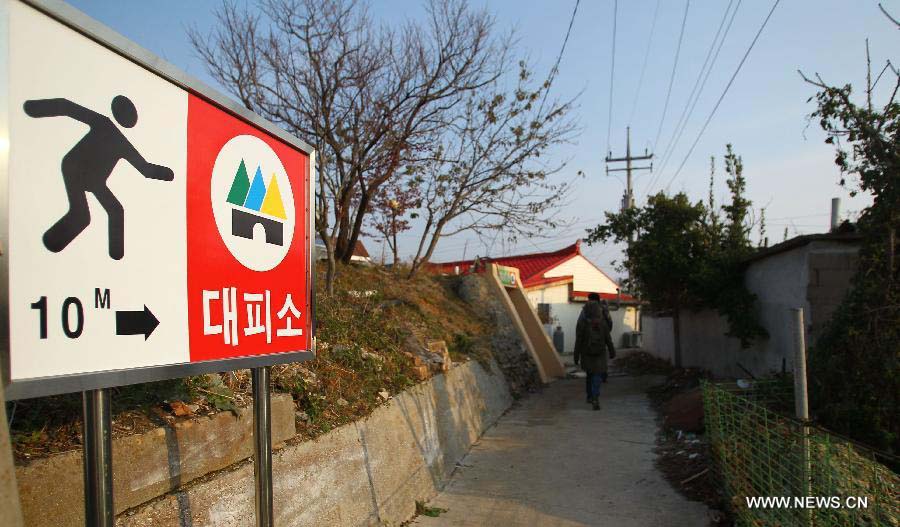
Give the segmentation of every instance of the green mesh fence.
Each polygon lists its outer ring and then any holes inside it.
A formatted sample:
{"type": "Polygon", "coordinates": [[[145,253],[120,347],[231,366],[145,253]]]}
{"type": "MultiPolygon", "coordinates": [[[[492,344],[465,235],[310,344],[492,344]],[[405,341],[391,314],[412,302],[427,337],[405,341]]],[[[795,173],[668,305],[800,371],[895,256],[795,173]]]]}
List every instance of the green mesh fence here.
{"type": "Polygon", "coordinates": [[[880,462],[877,453],[816,427],[807,426],[784,415],[792,413],[793,401],[789,386],[775,381],[754,381],[752,385],[741,387],[735,384],[703,383],[703,393],[706,425],[715,462],[731,499],[731,504],[739,526],[791,527],[834,526],[900,526],[900,477],[880,462]]]}

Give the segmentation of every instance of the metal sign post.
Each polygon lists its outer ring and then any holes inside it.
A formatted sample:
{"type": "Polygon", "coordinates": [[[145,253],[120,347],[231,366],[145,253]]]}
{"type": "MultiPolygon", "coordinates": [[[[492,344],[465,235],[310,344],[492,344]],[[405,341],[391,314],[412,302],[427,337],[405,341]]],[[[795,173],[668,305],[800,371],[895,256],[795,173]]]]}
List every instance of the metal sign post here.
{"type": "Polygon", "coordinates": [[[115,521],[113,501],[112,457],[111,444],[111,408],[109,390],[105,388],[83,392],[83,449],[85,520],[86,527],[113,527],[115,521]]]}
{"type": "Polygon", "coordinates": [[[255,500],[257,527],[273,527],[272,464],[270,388],[270,367],[259,367],[251,369],[252,381],[253,407],[255,500]]]}

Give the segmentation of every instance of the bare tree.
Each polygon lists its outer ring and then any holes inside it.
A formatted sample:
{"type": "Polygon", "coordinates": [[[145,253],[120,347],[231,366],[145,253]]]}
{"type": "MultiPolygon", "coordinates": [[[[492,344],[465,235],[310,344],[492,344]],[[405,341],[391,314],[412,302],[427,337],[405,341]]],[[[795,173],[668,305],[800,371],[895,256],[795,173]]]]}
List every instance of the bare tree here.
{"type": "Polygon", "coordinates": [[[417,178],[408,177],[403,180],[396,178],[382,185],[374,197],[367,223],[375,231],[375,235],[381,238],[386,242],[392,253],[392,261],[395,266],[399,263],[399,256],[398,235],[412,229],[410,220],[418,218],[418,213],[414,212],[421,204],[421,196],[419,188],[419,182],[417,178]]]}
{"type": "Polygon", "coordinates": [[[424,148],[425,142],[446,119],[444,115],[470,93],[494,82],[505,71],[511,35],[496,36],[494,19],[482,10],[471,10],[463,0],[431,0],[425,24],[409,22],[398,29],[375,24],[368,16],[366,4],[356,0],[259,0],[260,14],[253,14],[226,1],[217,12],[218,26],[209,36],[190,31],[192,43],[207,65],[211,75],[250,108],[310,142],[318,151],[317,231],[326,245],[329,267],[326,283],[330,293],[336,259],[348,263],[373,197],[384,183],[393,179],[412,153],[424,148]]]}
{"type": "Polygon", "coordinates": [[[502,231],[511,240],[520,235],[534,236],[560,225],[555,213],[567,194],[567,183],[553,183],[548,178],[562,169],[566,162],[551,163],[542,158],[548,149],[571,140],[576,132],[576,126],[569,116],[573,101],[546,103],[544,96],[550,88],[549,79],[536,88],[530,87],[530,76],[524,63],[520,63],[520,72],[515,89],[507,95],[497,82],[484,94],[470,96],[434,140],[430,155],[415,165],[422,179],[422,215],[424,226],[410,270],[411,277],[430,259],[440,239],[465,231],[481,233],[502,231]]]}

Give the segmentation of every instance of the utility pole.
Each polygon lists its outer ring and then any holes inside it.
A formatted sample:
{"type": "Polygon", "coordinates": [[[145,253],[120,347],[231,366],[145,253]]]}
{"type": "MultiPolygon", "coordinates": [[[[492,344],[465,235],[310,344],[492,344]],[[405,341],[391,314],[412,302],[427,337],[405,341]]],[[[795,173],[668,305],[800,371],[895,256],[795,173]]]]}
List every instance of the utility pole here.
{"type": "Polygon", "coordinates": [[[627,174],[627,181],[626,190],[622,202],[621,210],[635,207],[635,203],[633,191],[633,183],[632,172],[640,170],[652,170],[652,161],[649,166],[635,167],[631,165],[633,161],[653,160],[653,153],[648,153],[646,149],[643,156],[632,156],[630,146],[630,127],[626,127],[626,157],[613,158],[611,151],[605,159],[607,165],[606,169],[607,175],[612,172],[618,172],[625,171],[627,174]],[[627,164],[624,168],[609,168],[610,163],[624,162],[627,164]]]}
{"type": "MultiPolygon", "coordinates": [[[[648,153],[646,149],[643,156],[632,156],[630,145],[630,126],[626,128],[626,157],[612,158],[612,152],[609,152],[605,159],[607,165],[606,169],[607,173],[625,171],[627,174],[627,181],[626,188],[621,205],[621,212],[635,207],[632,172],[642,170],[648,170],[652,171],[652,165],[653,153],[648,153]],[[632,161],[644,161],[651,160],[650,166],[634,167],[632,161]],[[624,168],[609,168],[609,163],[618,163],[623,161],[627,164],[624,168]]],[[[633,237],[629,235],[629,248],[633,241],[633,237]]],[[[632,277],[629,271],[629,283],[632,277]]]]}

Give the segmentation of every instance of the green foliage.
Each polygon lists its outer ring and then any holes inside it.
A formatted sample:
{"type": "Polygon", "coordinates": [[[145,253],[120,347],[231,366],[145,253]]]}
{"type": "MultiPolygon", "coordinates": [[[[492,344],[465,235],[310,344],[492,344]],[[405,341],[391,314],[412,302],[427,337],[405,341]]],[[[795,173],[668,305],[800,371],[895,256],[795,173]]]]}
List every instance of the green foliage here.
{"type": "Polygon", "coordinates": [[[425,516],[430,517],[438,517],[442,514],[448,512],[448,509],[437,507],[432,507],[428,506],[423,502],[418,500],[414,503],[416,503],[416,514],[425,516]]]}
{"type": "Polygon", "coordinates": [[[606,214],[606,223],[589,231],[587,242],[629,242],[623,267],[629,274],[628,289],[639,293],[658,309],[672,310],[677,317],[680,309],[713,308],[728,319],[729,335],[740,339],[743,346],[748,347],[754,339],[767,336],[759,323],[755,307],[755,296],[747,291],[743,283],[742,260],[754,251],[748,237],[752,226],[747,220],[752,203],[744,197],[746,186],[741,158],[734,154],[731,145],[727,145],[725,162],[731,201],[721,207],[725,218],[721,218],[715,206],[712,177],[707,205],[702,202],[692,203],[685,193],[668,196],[661,192],[648,198],[647,204],[642,208],[606,214]]]}
{"type": "Polygon", "coordinates": [[[841,184],[850,189],[851,193],[867,192],[873,196],[873,204],[862,211],[856,230],[863,236],[853,287],[810,352],[809,366],[811,399],[814,413],[826,426],[857,439],[894,453],[900,452],[900,355],[900,278],[896,255],[896,234],[900,227],[900,105],[895,100],[900,82],[900,75],[892,68],[895,83],[889,101],[879,108],[872,104],[872,86],[866,89],[866,104],[855,104],[851,85],[837,87],[828,85],[820,78],[816,81],[806,79],[820,89],[815,98],[817,108],[811,115],[828,135],[825,142],[836,146],[835,161],[842,173],[841,184]]]}
{"type": "MultiPolygon", "coordinates": [[[[220,375],[215,374],[188,378],[184,379],[184,386],[188,394],[178,399],[191,400],[201,396],[205,397],[206,400],[215,410],[237,412],[237,407],[235,404],[235,395],[231,389],[225,384],[220,375]]],[[[178,382],[177,378],[174,382],[178,382]]]]}

